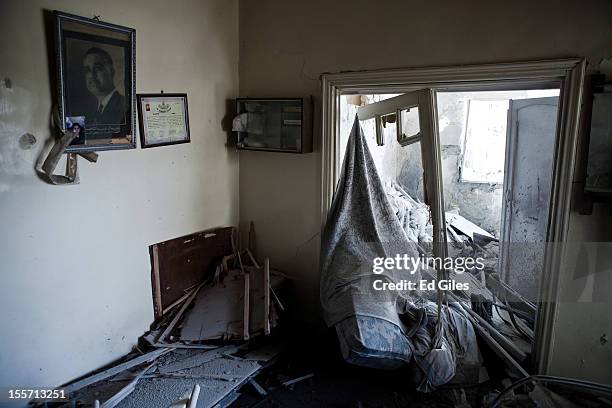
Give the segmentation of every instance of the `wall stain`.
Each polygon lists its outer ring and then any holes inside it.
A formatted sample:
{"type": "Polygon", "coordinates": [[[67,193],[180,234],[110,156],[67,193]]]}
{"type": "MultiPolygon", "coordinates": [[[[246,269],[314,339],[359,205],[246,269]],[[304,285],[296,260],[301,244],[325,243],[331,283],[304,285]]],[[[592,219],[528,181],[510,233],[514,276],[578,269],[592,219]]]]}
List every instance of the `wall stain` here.
{"type": "Polygon", "coordinates": [[[24,150],[28,150],[30,149],[36,144],[37,140],[35,136],[29,133],[24,133],[19,139],[19,144],[20,148],[24,150]]]}

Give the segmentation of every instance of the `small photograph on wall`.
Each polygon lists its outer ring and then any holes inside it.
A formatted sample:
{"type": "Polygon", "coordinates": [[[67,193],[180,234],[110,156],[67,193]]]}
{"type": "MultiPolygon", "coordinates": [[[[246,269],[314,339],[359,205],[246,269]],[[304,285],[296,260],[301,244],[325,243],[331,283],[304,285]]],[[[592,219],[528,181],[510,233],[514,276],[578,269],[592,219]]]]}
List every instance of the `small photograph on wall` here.
{"type": "Polygon", "coordinates": [[[73,117],[66,117],[65,126],[66,132],[70,132],[74,135],[73,144],[80,144],[84,141],[85,137],[85,116],[75,116],[73,117]]]}
{"type": "Polygon", "coordinates": [[[56,49],[58,84],[58,110],[64,126],[63,131],[71,131],[67,126],[72,118],[82,118],[88,129],[74,139],[66,151],[75,152],[135,148],[135,33],[134,29],[63,13],[56,11],[56,49]]]}

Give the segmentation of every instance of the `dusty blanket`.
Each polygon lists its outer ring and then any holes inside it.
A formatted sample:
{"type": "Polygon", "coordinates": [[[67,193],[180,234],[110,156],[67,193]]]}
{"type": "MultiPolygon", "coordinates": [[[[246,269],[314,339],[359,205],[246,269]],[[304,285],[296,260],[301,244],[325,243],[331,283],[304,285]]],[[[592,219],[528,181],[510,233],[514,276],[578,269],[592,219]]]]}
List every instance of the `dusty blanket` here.
{"type": "Polygon", "coordinates": [[[367,367],[390,368],[403,364],[412,364],[415,385],[420,391],[430,391],[450,381],[459,372],[462,381],[466,376],[466,367],[480,367],[481,360],[473,328],[465,316],[456,309],[444,305],[440,325],[437,324],[439,307],[428,299],[436,299],[435,291],[421,292],[417,291],[375,290],[372,283],[378,279],[386,282],[417,281],[422,277],[432,278],[426,270],[418,269],[415,274],[401,269],[388,269],[379,274],[373,272],[374,259],[382,257],[393,258],[399,254],[414,258],[419,258],[418,240],[422,234],[407,234],[381,182],[358,120],[356,117],[348,142],[340,178],[322,238],[320,296],[325,321],[328,326],[336,326],[346,361],[367,367]],[[381,319],[392,324],[378,324],[370,318],[381,319]]]}
{"type": "Polygon", "coordinates": [[[372,282],[377,279],[396,282],[403,279],[417,281],[420,273],[412,274],[394,269],[388,270],[381,274],[373,274],[373,259],[379,257],[394,257],[398,254],[407,254],[412,257],[419,257],[416,245],[409,241],[392,207],[379,177],[360,124],[356,117],[348,142],[337,190],[330,210],[322,239],[320,297],[326,323],[331,326],[349,316],[358,315],[381,318],[401,326],[396,307],[397,298],[403,292],[393,291],[377,291],[373,289],[372,282]]]}

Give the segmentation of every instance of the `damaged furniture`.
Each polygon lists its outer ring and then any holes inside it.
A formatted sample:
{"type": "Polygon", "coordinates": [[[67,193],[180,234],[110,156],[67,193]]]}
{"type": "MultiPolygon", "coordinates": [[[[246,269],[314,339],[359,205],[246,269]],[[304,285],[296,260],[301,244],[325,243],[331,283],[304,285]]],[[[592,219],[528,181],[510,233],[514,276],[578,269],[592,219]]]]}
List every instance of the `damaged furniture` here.
{"type": "Polygon", "coordinates": [[[210,348],[202,342],[217,341],[247,340],[253,336],[270,334],[270,330],[278,324],[279,311],[283,307],[278,297],[270,294],[280,292],[285,279],[277,271],[271,270],[269,260],[260,265],[248,248],[242,254],[238,249],[235,230],[230,227],[209,230],[159,243],[151,246],[153,297],[158,325],[144,337],[153,345],[160,347],[189,347],[210,348]]]}
{"type": "Polygon", "coordinates": [[[239,396],[237,391],[242,385],[252,382],[254,376],[276,357],[281,348],[268,336],[279,323],[279,316],[284,307],[281,302],[284,278],[279,272],[271,269],[269,258],[260,264],[249,249],[239,250],[235,228],[227,227],[203,231],[156,244],[151,246],[153,300],[156,319],[151,330],[143,336],[135,352],[120,363],[68,384],[64,387],[72,403],[106,408],[121,407],[196,407],[224,407],[239,396]]]}

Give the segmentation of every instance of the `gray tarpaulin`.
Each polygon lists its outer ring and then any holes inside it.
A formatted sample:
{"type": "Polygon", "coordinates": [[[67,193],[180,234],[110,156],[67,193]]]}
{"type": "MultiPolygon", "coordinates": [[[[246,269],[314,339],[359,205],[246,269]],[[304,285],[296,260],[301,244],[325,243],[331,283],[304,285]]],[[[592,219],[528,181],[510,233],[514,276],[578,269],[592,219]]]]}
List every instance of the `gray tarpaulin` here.
{"type": "Polygon", "coordinates": [[[322,238],[320,296],[326,323],[331,326],[349,316],[358,315],[374,317],[387,320],[397,325],[401,325],[396,308],[396,304],[398,293],[393,291],[375,291],[372,286],[373,280],[396,281],[400,279],[417,280],[420,274],[401,273],[393,270],[380,275],[373,274],[373,259],[377,257],[394,257],[398,254],[407,254],[414,257],[420,256],[415,246],[410,244],[400,223],[387,198],[358,120],[356,118],[349,138],[339,181],[326,224],[322,238]]]}
{"type": "Polygon", "coordinates": [[[448,382],[457,374],[464,379],[467,368],[479,368],[481,360],[472,325],[461,312],[446,305],[439,306],[429,299],[436,299],[436,291],[375,291],[372,285],[373,280],[381,279],[387,282],[398,282],[402,280],[417,281],[422,278],[431,279],[430,271],[420,270],[413,274],[403,270],[389,270],[382,274],[373,274],[373,259],[379,257],[395,258],[399,254],[414,258],[419,258],[418,237],[406,233],[392,205],[380,179],[359,122],[356,118],[348,141],[340,178],[322,237],[320,296],[325,321],[329,327],[335,326],[345,361],[367,367],[394,368],[407,363],[413,368],[415,386],[420,390],[428,391],[448,382]],[[439,310],[443,311],[440,325],[437,320],[439,310]]]}

